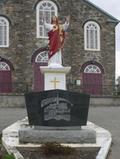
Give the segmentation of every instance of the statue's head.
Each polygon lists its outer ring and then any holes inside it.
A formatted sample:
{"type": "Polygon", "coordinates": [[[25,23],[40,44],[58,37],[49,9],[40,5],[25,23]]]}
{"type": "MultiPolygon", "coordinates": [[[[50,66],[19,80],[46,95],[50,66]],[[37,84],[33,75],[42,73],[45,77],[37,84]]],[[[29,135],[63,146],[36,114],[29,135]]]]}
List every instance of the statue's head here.
{"type": "Polygon", "coordinates": [[[53,24],[58,24],[58,17],[57,16],[53,16],[51,22],[53,24]]]}

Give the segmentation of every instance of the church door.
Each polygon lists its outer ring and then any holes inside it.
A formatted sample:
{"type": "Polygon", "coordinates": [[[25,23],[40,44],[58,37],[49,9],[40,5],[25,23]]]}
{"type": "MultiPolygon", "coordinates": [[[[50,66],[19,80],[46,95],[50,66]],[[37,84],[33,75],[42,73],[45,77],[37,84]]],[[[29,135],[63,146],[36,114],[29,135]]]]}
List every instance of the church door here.
{"type": "Polygon", "coordinates": [[[11,74],[11,70],[8,64],[4,62],[0,62],[0,93],[8,93],[12,92],[12,81],[11,74]]]}
{"type": "Polygon", "coordinates": [[[44,76],[41,71],[40,68],[40,66],[47,66],[48,64],[48,52],[46,51],[42,51],[44,52],[41,52],[38,54],[37,55],[35,58],[35,60],[33,64],[34,70],[34,78],[33,85],[34,89],[33,87],[34,91],[38,92],[36,91],[43,91],[44,89],[44,76]]]}
{"type": "Polygon", "coordinates": [[[93,95],[101,95],[102,93],[102,73],[99,67],[95,65],[91,64],[89,65],[87,65],[84,70],[84,72],[82,74],[82,84],[83,92],[93,95]]]}

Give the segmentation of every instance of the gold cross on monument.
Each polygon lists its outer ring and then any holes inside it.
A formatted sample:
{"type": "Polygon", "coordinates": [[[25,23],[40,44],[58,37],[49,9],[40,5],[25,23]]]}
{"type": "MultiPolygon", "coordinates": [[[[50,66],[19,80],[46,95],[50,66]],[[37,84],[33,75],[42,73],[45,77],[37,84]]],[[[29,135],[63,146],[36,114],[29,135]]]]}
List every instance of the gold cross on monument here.
{"type": "Polygon", "coordinates": [[[53,81],[49,81],[54,84],[54,89],[56,89],[57,85],[57,83],[61,83],[60,82],[59,80],[58,82],[55,76],[53,81]]]}

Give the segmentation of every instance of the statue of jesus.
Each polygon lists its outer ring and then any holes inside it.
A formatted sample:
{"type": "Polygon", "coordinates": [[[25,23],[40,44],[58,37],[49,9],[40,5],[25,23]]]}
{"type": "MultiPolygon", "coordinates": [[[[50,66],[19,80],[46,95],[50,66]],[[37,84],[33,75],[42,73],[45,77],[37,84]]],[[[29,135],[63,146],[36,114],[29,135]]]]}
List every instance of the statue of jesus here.
{"type": "Polygon", "coordinates": [[[63,47],[65,38],[65,32],[67,31],[69,24],[69,17],[67,17],[65,23],[63,24],[61,24],[61,22],[58,18],[57,16],[53,16],[52,19],[51,24],[47,23],[45,22],[47,21],[44,21],[44,25],[47,31],[48,31],[49,42],[48,46],[49,44],[49,58],[48,67],[62,67],[62,55],[61,51],[63,47]]]}

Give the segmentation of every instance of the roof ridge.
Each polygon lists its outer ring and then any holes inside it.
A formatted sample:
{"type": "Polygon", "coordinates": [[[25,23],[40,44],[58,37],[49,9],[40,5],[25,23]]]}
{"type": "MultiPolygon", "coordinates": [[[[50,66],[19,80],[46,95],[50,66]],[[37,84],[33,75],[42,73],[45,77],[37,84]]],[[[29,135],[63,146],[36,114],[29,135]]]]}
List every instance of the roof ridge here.
{"type": "Polygon", "coordinates": [[[103,9],[99,7],[95,4],[93,3],[89,0],[82,0],[84,1],[97,9],[101,12],[106,15],[113,20],[113,21],[118,23],[119,21],[120,23],[120,20],[119,20],[106,11],[103,9]]]}

